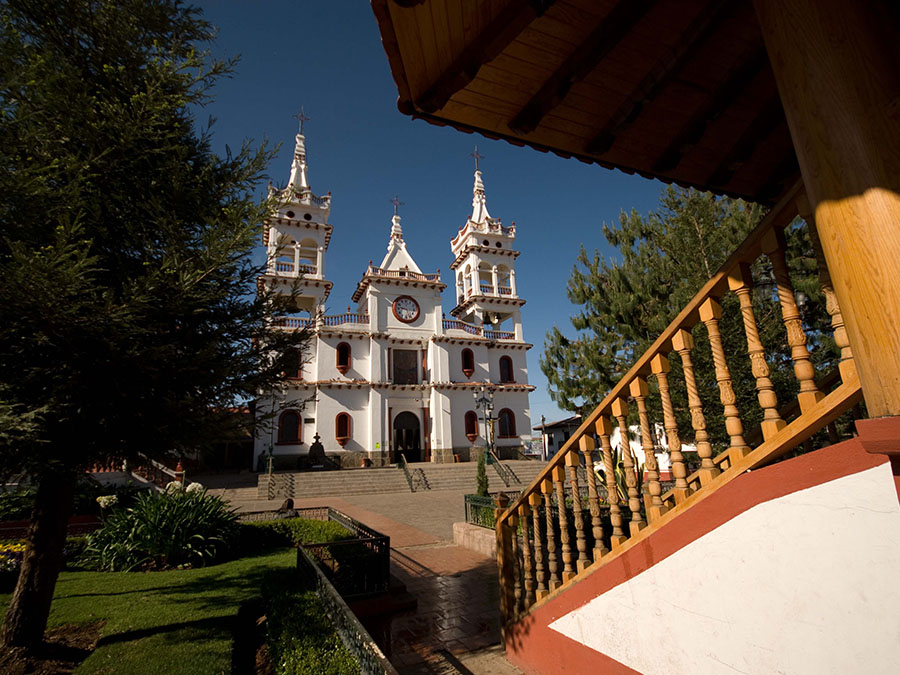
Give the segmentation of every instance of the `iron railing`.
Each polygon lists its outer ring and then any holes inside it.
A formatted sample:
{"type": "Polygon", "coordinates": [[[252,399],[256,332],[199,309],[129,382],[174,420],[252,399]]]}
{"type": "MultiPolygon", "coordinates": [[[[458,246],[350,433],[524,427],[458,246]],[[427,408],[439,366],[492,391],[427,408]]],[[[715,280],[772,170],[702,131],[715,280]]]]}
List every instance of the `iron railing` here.
{"type": "Polygon", "coordinates": [[[465,509],[465,522],[485,528],[494,529],[495,525],[495,510],[496,506],[491,496],[483,496],[475,494],[464,495],[465,509]]]}
{"type": "Polygon", "coordinates": [[[397,675],[397,671],[347,605],[341,595],[323,572],[313,555],[302,546],[298,546],[297,567],[310,588],[315,589],[325,612],[348,651],[357,659],[362,674],[369,675],[397,675]]]}
{"type": "Polygon", "coordinates": [[[410,473],[409,468],[403,453],[399,453],[397,465],[399,469],[403,471],[405,476],[411,492],[416,492],[412,477],[410,473]]]}
{"type": "Polygon", "coordinates": [[[510,487],[512,481],[519,482],[518,479],[507,466],[503,465],[493,450],[489,449],[486,452],[486,463],[493,466],[501,479],[507,487],[510,487]]]}

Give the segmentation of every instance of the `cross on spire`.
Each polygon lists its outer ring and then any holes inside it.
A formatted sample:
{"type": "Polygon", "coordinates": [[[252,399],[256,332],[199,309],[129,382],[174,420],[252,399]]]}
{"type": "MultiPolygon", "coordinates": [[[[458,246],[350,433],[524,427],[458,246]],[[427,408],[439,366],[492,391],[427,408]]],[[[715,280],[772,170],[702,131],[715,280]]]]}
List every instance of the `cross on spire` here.
{"type": "Polygon", "coordinates": [[[474,146],[474,152],[469,154],[469,156],[475,158],[475,170],[478,171],[479,169],[479,160],[486,157],[478,152],[477,145],[474,146]]]}
{"type": "Polygon", "coordinates": [[[305,115],[304,108],[302,105],[299,113],[291,116],[299,121],[299,133],[302,134],[303,132],[303,123],[312,119],[305,115]]]}
{"type": "Polygon", "coordinates": [[[396,194],[390,201],[394,207],[394,216],[399,216],[399,208],[401,205],[405,205],[405,203],[400,201],[398,196],[396,194]]]}

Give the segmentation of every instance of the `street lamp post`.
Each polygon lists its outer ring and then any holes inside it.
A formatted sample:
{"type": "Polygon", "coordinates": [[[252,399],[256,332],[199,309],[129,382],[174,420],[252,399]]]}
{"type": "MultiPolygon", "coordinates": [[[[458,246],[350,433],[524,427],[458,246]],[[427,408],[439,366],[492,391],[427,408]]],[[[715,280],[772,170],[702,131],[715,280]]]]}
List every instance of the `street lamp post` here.
{"type": "Polygon", "coordinates": [[[493,452],[493,435],[491,432],[491,425],[495,418],[493,416],[494,405],[493,400],[493,390],[483,385],[477,391],[473,392],[473,397],[475,401],[475,406],[482,411],[485,427],[485,440],[489,451],[493,452]]]}

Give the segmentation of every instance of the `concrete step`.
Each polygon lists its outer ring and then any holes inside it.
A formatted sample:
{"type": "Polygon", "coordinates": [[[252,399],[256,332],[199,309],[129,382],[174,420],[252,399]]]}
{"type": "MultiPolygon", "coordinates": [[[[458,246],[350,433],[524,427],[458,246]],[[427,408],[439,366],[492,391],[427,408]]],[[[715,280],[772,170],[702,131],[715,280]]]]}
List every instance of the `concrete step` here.
{"type": "MultiPolygon", "coordinates": [[[[404,473],[396,467],[380,467],[324,472],[298,472],[276,473],[272,477],[261,475],[254,495],[252,488],[240,488],[228,491],[228,499],[264,499],[272,495],[278,498],[290,497],[294,498],[408,492],[410,489],[404,473]],[[269,487],[270,480],[274,484],[271,493],[269,487]]],[[[409,465],[412,474],[423,473],[429,487],[417,484],[417,490],[450,490],[475,493],[477,467],[476,463],[445,464],[415,463],[409,465]]],[[[542,462],[515,460],[503,463],[513,470],[520,482],[506,487],[493,467],[488,467],[489,489],[493,491],[522,489],[528,485],[544,466],[542,462]]]]}

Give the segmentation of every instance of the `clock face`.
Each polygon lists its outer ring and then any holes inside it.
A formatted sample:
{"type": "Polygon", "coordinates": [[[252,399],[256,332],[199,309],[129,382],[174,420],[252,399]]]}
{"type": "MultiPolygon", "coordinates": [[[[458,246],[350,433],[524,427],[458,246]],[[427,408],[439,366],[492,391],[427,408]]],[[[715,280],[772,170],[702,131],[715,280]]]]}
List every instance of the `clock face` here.
{"type": "Polygon", "coordinates": [[[415,299],[409,296],[400,296],[394,300],[392,305],[394,314],[397,319],[405,323],[410,323],[414,321],[418,318],[420,310],[419,306],[415,299]]]}

